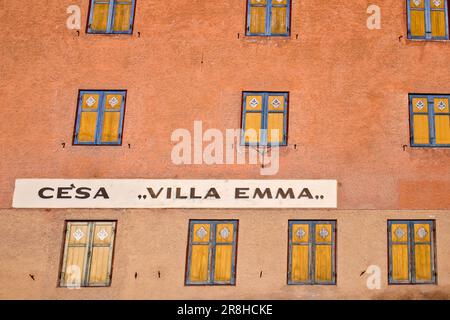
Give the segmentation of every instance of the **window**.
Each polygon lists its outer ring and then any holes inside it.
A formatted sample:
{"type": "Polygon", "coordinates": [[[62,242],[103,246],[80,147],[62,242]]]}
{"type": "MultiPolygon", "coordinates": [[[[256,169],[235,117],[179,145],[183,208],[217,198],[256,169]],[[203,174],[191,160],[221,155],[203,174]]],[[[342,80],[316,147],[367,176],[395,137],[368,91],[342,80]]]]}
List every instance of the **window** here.
{"type": "Polygon", "coordinates": [[[250,36],[288,36],[290,33],[290,28],[289,24],[290,20],[290,12],[291,0],[248,0],[247,11],[247,25],[246,34],[250,36]]]}
{"type": "Polygon", "coordinates": [[[408,38],[413,39],[429,39],[442,40],[449,39],[448,26],[448,0],[407,0],[408,18],[408,38]]]}
{"type": "Polygon", "coordinates": [[[336,280],[335,271],[335,246],[336,240],[335,231],[336,221],[289,221],[289,256],[288,279],[288,284],[335,284],[336,280]]]}
{"type": "Polygon", "coordinates": [[[388,221],[389,255],[389,284],[398,284],[405,283],[409,284],[424,283],[435,283],[436,279],[435,267],[434,226],[434,221],[388,221]]]}
{"type": "Polygon", "coordinates": [[[65,243],[61,275],[60,278],[60,286],[68,287],[77,286],[85,287],[92,286],[109,286],[111,281],[112,257],[113,253],[115,229],[116,223],[110,221],[108,222],[67,222],[66,229],[65,243]]]}
{"type": "Polygon", "coordinates": [[[135,6],[135,0],[91,0],[89,16],[88,33],[120,34],[132,34],[135,6]]]}
{"type": "Polygon", "coordinates": [[[283,146],[287,145],[287,125],[288,103],[288,93],[284,92],[243,92],[242,130],[241,145],[266,145],[275,146],[279,145],[283,146]]]}
{"type": "Polygon", "coordinates": [[[235,271],[237,230],[238,222],[235,220],[231,221],[203,221],[191,220],[189,230],[189,249],[187,262],[186,285],[231,285],[235,284],[235,271]]]}
{"type": "Polygon", "coordinates": [[[75,129],[74,140],[74,145],[121,145],[122,139],[122,133],[125,101],[126,95],[126,91],[80,91],[76,125],[75,129]]]}
{"type": "Polygon", "coordinates": [[[449,103],[450,95],[414,95],[410,95],[410,128],[411,146],[430,147],[450,147],[450,116],[449,103]]]}

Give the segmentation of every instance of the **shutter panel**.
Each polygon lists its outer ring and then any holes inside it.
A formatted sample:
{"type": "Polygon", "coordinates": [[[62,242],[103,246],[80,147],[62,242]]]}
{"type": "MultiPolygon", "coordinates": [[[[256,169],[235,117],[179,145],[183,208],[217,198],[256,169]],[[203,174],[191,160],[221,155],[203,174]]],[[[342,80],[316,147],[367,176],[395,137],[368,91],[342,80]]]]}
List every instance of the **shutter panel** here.
{"type": "Polygon", "coordinates": [[[102,32],[106,32],[108,28],[109,6],[110,8],[109,0],[95,0],[92,6],[94,7],[90,9],[93,10],[92,14],[92,18],[90,26],[90,29],[93,31],[102,32]]]}
{"type": "Polygon", "coordinates": [[[107,286],[110,282],[111,264],[113,248],[115,222],[96,222],[93,226],[91,259],[89,277],[89,285],[94,285],[107,286]]]}
{"type": "Polygon", "coordinates": [[[100,94],[88,93],[84,93],[82,97],[81,108],[81,113],[79,113],[80,119],[78,120],[79,122],[77,137],[77,142],[88,143],[94,143],[96,138],[97,125],[98,117],[98,110],[100,98],[100,94]]]}
{"type": "Polygon", "coordinates": [[[435,98],[434,101],[435,125],[436,144],[450,144],[450,120],[449,99],[447,98],[435,98]]]}
{"type": "Polygon", "coordinates": [[[427,98],[412,98],[413,118],[413,140],[415,144],[428,144],[430,143],[428,111],[428,103],[427,98]]]}
{"type": "Polygon", "coordinates": [[[65,255],[63,266],[63,271],[64,275],[61,281],[61,286],[79,285],[83,284],[85,276],[85,267],[87,259],[89,241],[89,227],[88,223],[67,223],[67,229],[65,255]]]}
{"type": "Polygon", "coordinates": [[[263,95],[248,95],[245,99],[245,126],[244,130],[245,140],[246,143],[260,143],[260,132],[262,125],[263,95]]]}
{"type": "Polygon", "coordinates": [[[252,34],[266,34],[266,18],[267,6],[266,0],[250,0],[250,5],[249,9],[250,11],[249,32],[252,34]]]}
{"type": "Polygon", "coordinates": [[[115,0],[114,20],[113,27],[113,31],[122,32],[131,31],[131,17],[134,10],[132,0],[115,0]]]}
{"type": "Polygon", "coordinates": [[[211,229],[210,224],[204,224],[200,223],[198,224],[194,224],[192,230],[193,234],[191,235],[192,239],[191,248],[190,262],[189,269],[189,280],[192,282],[204,282],[208,281],[209,277],[209,272],[208,267],[209,263],[210,241],[210,231],[211,229]]]}
{"type": "Polygon", "coordinates": [[[430,14],[431,20],[431,31],[433,37],[445,37],[447,33],[446,31],[447,27],[445,9],[445,0],[436,1],[434,0],[430,0],[430,6],[431,10],[430,14]]]}
{"type": "Polygon", "coordinates": [[[425,37],[425,8],[424,4],[425,0],[420,0],[416,2],[416,1],[411,0],[409,1],[410,5],[410,30],[411,36],[416,37],[425,37]]]}
{"type": "Polygon", "coordinates": [[[288,33],[287,26],[288,28],[287,22],[288,24],[287,17],[287,0],[272,0],[271,17],[271,33],[276,35],[277,34],[286,34],[288,33]]]}
{"type": "Polygon", "coordinates": [[[332,247],[333,231],[332,224],[317,224],[315,228],[315,281],[320,282],[330,282],[333,280],[332,259],[332,247]]]}
{"type": "Polygon", "coordinates": [[[284,139],[284,114],[282,113],[269,113],[268,116],[268,131],[267,129],[268,141],[270,145],[272,143],[275,144],[283,143],[284,139]]]}
{"type": "Polygon", "coordinates": [[[392,279],[395,281],[409,281],[409,261],[408,232],[409,234],[408,224],[392,224],[391,229],[391,236],[392,274],[392,279]]]}
{"type": "Polygon", "coordinates": [[[232,278],[233,249],[234,229],[234,225],[229,223],[225,224],[216,224],[216,239],[215,258],[214,281],[217,282],[225,282],[229,283],[232,278]]]}
{"type": "Polygon", "coordinates": [[[307,282],[310,280],[309,273],[310,273],[309,266],[310,259],[309,258],[309,251],[310,247],[309,240],[310,237],[309,232],[309,224],[292,224],[292,234],[291,273],[291,281],[298,282],[307,282]]]}
{"type": "Polygon", "coordinates": [[[431,231],[430,224],[426,223],[414,223],[414,241],[415,263],[415,269],[416,281],[431,281],[433,277],[432,270],[431,245],[431,231]]]}
{"type": "Polygon", "coordinates": [[[122,94],[106,94],[104,102],[104,107],[103,122],[102,129],[101,142],[120,142],[120,124],[122,116],[123,96],[122,94]]]}

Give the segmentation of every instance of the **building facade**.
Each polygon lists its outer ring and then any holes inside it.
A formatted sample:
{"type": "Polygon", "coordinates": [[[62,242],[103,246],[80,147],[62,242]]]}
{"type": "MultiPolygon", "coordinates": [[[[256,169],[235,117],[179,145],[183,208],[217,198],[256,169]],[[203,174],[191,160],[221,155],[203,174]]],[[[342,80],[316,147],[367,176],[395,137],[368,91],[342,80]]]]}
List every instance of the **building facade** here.
{"type": "MultiPolygon", "coordinates": [[[[448,2],[442,0],[372,1],[244,0],[169,2],[146,0],[52,0],[45,2],[0,1],[0,12],[3,29],[1,38],[0,197],[0,298],[7,299],[424,299],[450,299],[450,72],[448,2]],[[155,207],[108,205],[113,199],[98,188],[76,190],[77,179],[125,181],[137,179],[183,181],[194,179],[207,181],[251,180],[263,187],[275,179],[281,189],[291,181],[334,181],[335,204],[314,206],[304,202],[327,201],[306,188],[292,196],[300,205],[258,206],[269,194],[250,195],[242,206],[189,205],[174,207],[169,200],[155,207]],[[261,163],[212,163],[195,157],[209,144],[203,135],[209,128],[225,134],[227,129],[244,129],[231,146],[241,153],[279,153],[277,171],[263,175],[261,163]],[[177,132],[192,132],[192,151],[187,157],[192,163],[174,161],[177,132]],[[41,183],[40,191],[19,187],[18,179],[41,183]],[[52,203],[47,205],[26,205],[27,198],[52,203]],[[106,206],[84,204],[98,197],[106,206]],[[201,123],[200,149],[194,133],[201,123]],[[62,184],[63,190],[44,184],[51,181],[62,184]],[[69,196],[66,205],[53,204],[69,196]]],[[[153,200],[159,189],[151,190],[147,196],[153,200]]],[[[284,188],[282,198],[290,198],[289,190],[284,188]]]]}

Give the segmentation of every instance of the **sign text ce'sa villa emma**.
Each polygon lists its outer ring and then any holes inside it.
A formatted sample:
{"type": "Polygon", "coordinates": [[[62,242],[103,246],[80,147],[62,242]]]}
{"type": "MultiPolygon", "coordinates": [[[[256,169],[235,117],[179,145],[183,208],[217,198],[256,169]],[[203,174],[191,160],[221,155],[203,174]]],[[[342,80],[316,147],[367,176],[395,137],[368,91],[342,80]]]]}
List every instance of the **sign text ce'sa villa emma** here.
{"type": "Polygon", "coordinates": [[[16,179],[13,201],[13,208],[337,208],[337,180],[188,180],[176,180],[166,179],[160,180],[141,179],[16,179]]]}

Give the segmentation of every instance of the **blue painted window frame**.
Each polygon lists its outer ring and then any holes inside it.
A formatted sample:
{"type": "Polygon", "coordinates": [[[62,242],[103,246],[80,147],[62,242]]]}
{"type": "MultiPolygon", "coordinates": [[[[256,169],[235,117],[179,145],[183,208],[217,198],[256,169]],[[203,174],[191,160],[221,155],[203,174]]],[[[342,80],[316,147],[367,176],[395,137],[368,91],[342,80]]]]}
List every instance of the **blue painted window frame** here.
{"type": "Polygon", "coordinates": [[[335,220],[289,220],[289,228],[288,232],[289,240],[288,255],[289,259],[288,264],[288,285],[336,285],[336,239],[337,227],[336,229],[337,221],[335,220]],[[333,232],[332,241],[328,243],[320,243],[323,244],[327,244],[331,245],[332,251],[332,280],[327,282],[315,281],[315,261],[316,235],[315,228],[317,224],[330,224],[333,232]],[[308,263],[309,267],[309,281],[292,281],[292,248],[293,244],[308,245],[309,247],[308,263]],[[292,239],[292,234],[293,226],[298,224],[309,225],[309,236],[308,243],[294,243],[292,239]],[[310,231],[314,229],[314,233],[310,231]]]}
{"type": "Polygon", "coordinates": [[[113,28],[114,23],[115,9],[117,4],[128,4],[118,0],[90,0],[90,6],[87,33],[98,34],[132,34],[133,31],[136,0],[132,0],[130,17],[129,30],[125,31],[114,31],[113,28]],[[105,4],[110,3],[108,16],[107,31],[102,31],[92,30],[91,26],[93,18],[94,7],[96,3],[105,4]]]}
{"type": "Polygon", "coordinates": [[[407,9],[408,31],[408,39],[425,40],[449,40],[449,31],[448,8],[448,1],[444,0],[444,9],[431,9],[430,0],[425,0],[425,9],[416,9],[419,11],[425,11],[425,36],[411,36],[411,9],[410,2],[414,0],[407,0],[407,9]],[[433,37],[431,27],[431,11],[445,11],[446,31],[446,37],[433,37]]]}
{"type": "Polygon", "coordinates": [[[120,146],[122,143],[122,138],[124,117],[126,97],[126,90],[80,90],[78,100],[78,104],[76,117],[76,121],[73,144],[76,145],[103,145],[120,146]],[[81,118],[83,96],[86,94],[97,94],[101,97],[98,103],[98,110],[96,111],[98,114],[96,127],[95,142],[82,142],[78,141],[78,136],[81,118]],[[122,101],[120,111],[121,114],[120,119],[118,140],[114,142],[102,142],[101,139],[103,124],[104,112],[119,112],[117,111],[105,111],[105,97],[109,94],[118,94],[122,95],[122,101]]]}
{"type": "Polygon", "coordinates": [[[286,5],[282,5],[272,4],[272,0],[266,0],[266,14],[265,33],[250,33],[251,16],[251,12],[250,8],[252,7],[265,6],[261,5],[251,4],[251,0],[247,0],[247,7],[246,28],[246,35],[249,36],[290,36],[290,30],[291,8],[291,0],[287,0],[286,5]],[[272,7],[286,7],[286,25],[287,33],[277,34],[271,32],[271,27],[272,7]]]}
{"type": "MultiPolygon", "coordinates": [[[[410,132],[410,143],[411,147],[446,148],[450,147],[450,144],[436,144],[435,120],[434,99],[437,98],[442,98],[449,99],[450,103],[450,95],[442,94],[409,94],[409,98],[410,132]],[[414,143],[414,122],[413,124],[415,114],[419,114],[428,115],[429,126],[429,130],[430,144],[418,144],[414,143]],[[415,112],[412,104],[413,98],[427,98],[428,104],[428,113],[421,113],[415,112]]],[[[448,113],[439,113],[438,116],[442,116],[448,115],[450,118],[450,112],[448,113]]]]}
{"type": "Polygon", "coordinates": [[[272,147],[281,146],[287,146],[288,115],[289,99],[289,92],[275,92],[271,91],[267,92],[255,91],[243,91],[242,110],[241,142],[240,145],[243,146],[268,146],[272,147]],[[249,113],[262,113],[262,120],[261,128],[266,130],[259,138],[260,141],[257,143],[249,143],[245,142],[246,115],[247,111],[249,113]],[[283,141],[281,143],[271,142],[269,145],[267,136],[268,118],[269,113],[284,113],[283,137],[283,141]],[[261,111],[256,111],[246,110],[246,99],[248,95],[253,96],[262,96],[263,105],[261,111]],[[283,111],[268,111],[268,96],[284,96],[284,106],[283,111]]]}
{"type": "Polygon", "coordinates": [[[236,283],[237,240],[239,220],[189,220],[189,233],[188,250],[185,280],[185,285],[191,286],[202,285],[235,285],[236,283]],[[194,233],[193,230],[195,224],[210,224],[210,238],[208,243],[209,249],[208,280],[204,282],[194,282],[190,281],[190,271],[192,247],[193,244],[200,244],[205,245],[204,241],[200,243],[193,242],[194,233]],[[223,245],[228,245],[231,243],[216,243],[216,228],[218,224],[233,224],[234,230],[232,246],[233,245],[231,278],[230,282],[214,281],[215,259],[216,246],[223,245]]]}
{"type": "Polygon", "coordinates": [[[436,233],[435,220],[388,220],[388,238],[389,260],[389,275],[388,273],[389,284],[436,284],[437,280],[436,265],[436,241],[435,237],[436,233]],[[392,279],[392,245],[393,243],[391,234],[392,234],[392,224],[408,224],[408,238],[407,243],[401,242],[394,242],[398,244],[407,244],[408,246],[409,281],[400,281],[392,279]],[[429,224],[431,233],[430,238],[430,242],[422,242],[425,244],[430,244],[431,250],[431,255],[430,259],[432,274],[432,281],[417,281],[415,271],[415,248],[414,244],[421,243],[421,242],[414,242],[414,224],[429,224]]]}

